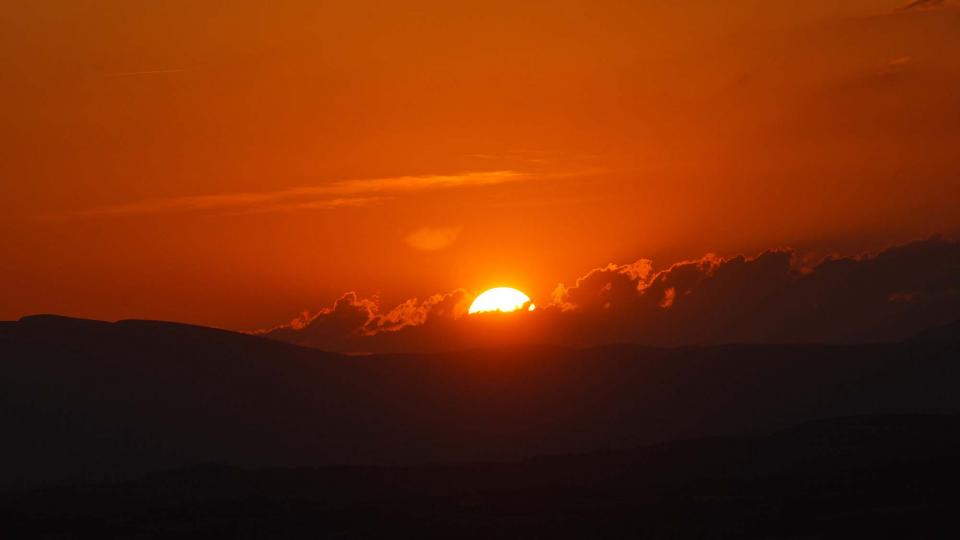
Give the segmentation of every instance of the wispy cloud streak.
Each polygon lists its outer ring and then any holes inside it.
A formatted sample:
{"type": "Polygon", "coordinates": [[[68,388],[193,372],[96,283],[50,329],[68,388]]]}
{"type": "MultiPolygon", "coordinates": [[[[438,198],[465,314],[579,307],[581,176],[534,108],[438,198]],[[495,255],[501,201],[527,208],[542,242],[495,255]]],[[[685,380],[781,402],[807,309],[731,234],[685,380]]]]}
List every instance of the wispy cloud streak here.
{"type": "Polygon", "coordinates": [[[87,210],[59,217],[110,217],[198,212],[224,211],[234,213],[258,213],[365,206],[381,200],[415,192],[468,187],[487,186],[527,180],[531,175],[508,170],[442,175],[406,176],[370,179],[344,180],[317,185],[262,192],[244,192],[189,196],[148,200],[87,210]]]}
{"type": "Polygon", "coordinates": [[[914,0],[910,2],[899,8],[900,10],[923,9],[929,9],[939,7],[945,3],[944,0],[914,0]]]}

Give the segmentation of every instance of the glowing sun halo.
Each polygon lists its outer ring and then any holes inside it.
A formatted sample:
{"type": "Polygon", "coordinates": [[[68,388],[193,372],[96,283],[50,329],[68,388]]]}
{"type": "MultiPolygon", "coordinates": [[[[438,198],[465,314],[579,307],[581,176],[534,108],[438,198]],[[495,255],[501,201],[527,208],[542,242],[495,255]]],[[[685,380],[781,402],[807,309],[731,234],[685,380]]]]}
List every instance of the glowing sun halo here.
{"type": "Polygon", "coordinates": [[[469,308],[468,312],[471,314],[496,311],[503,312],[511,312],[523,309],[526,305],[528,310],[533,311],[535,307],[528,296],[519,290],[507,287],[496,287],[488,290],[478,295],[469,308]]]}

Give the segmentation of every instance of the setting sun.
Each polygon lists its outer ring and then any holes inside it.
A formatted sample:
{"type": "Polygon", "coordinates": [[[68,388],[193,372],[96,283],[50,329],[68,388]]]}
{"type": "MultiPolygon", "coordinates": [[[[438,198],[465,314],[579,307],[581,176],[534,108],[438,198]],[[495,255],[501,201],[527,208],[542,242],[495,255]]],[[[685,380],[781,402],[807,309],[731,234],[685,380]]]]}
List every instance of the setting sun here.
{"type": "Polygon", "coordinates": [[[468,310],[470,314],[499,311],[500,312],[509,312],[516,311],[528,306],[528,310],[533,311],[535,307],[528,296],[522,292],[516,289],[508,287],[496,287],[488,290],[479,295],[473,302],[468,310]]]}

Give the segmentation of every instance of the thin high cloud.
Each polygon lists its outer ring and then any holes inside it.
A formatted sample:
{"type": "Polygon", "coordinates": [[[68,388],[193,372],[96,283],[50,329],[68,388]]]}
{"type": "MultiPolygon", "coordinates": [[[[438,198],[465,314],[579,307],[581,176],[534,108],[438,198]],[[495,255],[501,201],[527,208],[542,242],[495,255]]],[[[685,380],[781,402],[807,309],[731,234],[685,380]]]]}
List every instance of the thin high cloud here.
{"type": "Polygon", "coordinates": [[[913,0],[898,8],[898,11],[921,10],[925,10],[936,9],[948,6],[951,2],[944,0],[913,0]]]}
{"type": "Polygon", "coordinates": [[[960,0],[907,0],[899,5],[891,8],[887,7],[871,13],[864,14],[853,19],[864,19],[868,20],[893,16],[907,15],[920,12],[928,12],[951,9],[954,9],[960,6],[960,0]]]}
{"type": "Polygon", "coordinates": [[[365,206],[381,200],[415,192],[486,186],[531,180],[532,175],[509,170],[500,170],[443,175],[403,176],[395,177],[336,181],[324,184],[263,192],[243,192],[155,199],[93,209],[59,217],[113,217],[204,212],[224,212],[235,213],[258,212],[283,212],[301,210],[365,206]]]}
{"type": "Polygon", "coordinates": [[[329,350],[347,352],[417,352],[460,349],[510,343],[543,343],[574,346],[585,346],[627,342],[669,346],[726,343],[841,343],[903,340],[923,330],[960,319],[960,242],[936,237],[893,247],[874,254],[825,259],[812,265],[789,249],[768,250],[752,257],[707,255],[699,259],[675,263],[657,272],[647,258],[625,265],[613,264],[592,270],[569,286],[558,285],[551,301],[538,303],[538,310],[490,317],[466,315],[472,295],[462,290],[435,295],[423,301],[412,299],[391,310],[382,310],[378,300],[347,292],[331,306],[261,334],[284,341],[329,350]]]}

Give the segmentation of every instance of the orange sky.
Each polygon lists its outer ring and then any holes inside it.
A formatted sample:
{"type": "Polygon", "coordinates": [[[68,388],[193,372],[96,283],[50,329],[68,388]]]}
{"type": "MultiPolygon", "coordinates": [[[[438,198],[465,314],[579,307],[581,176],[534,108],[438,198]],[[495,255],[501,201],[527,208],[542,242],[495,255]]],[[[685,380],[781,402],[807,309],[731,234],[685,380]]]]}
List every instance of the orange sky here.
{"type": "Polygon", "coordinates": [[[262,328],[290,320],[298,311],[329,305],[345,291],[379,296],[385,305],[462,287],[474,292],[503,283],[522,289],[540,304],[560,281],[570,282],[592,268],[647,257],[663,265],[712,252],[729,255],[780,246],[853,253],[940,232],[960,232],[960,7],[950,1],[924,0],[905,10],[901,1],[715,2],[339,2],[288,1],[232,3],[15,0],[4,8],[8,23],[0,37],[0,293],[0,320],[43,311],[111,320],[132,317],[177,320],[238,329],[262,328]]]}

